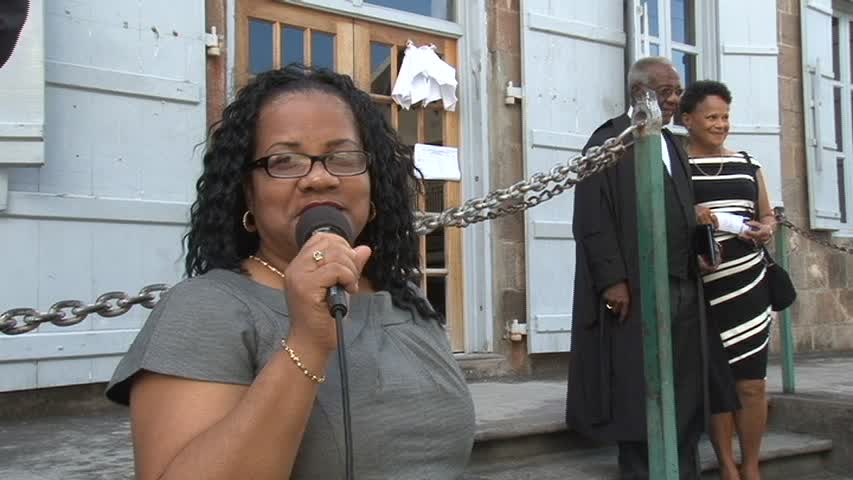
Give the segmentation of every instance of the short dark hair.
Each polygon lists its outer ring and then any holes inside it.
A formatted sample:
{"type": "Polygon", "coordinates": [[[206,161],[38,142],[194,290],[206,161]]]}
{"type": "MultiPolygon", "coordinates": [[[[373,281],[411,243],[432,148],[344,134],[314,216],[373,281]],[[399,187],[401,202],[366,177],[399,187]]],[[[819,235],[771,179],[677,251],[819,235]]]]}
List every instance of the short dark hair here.
{"type": "Polygon", "coordinates": [[[387,290],[396,306],[420,312],[423,317],[442,319],[412,286],[420,279],[419,262],[419,241],[414,229],[414,207],[420,187],[411,148],[402,143],[370,96],[356,87],[350,77],[324,69],[290,65],[283,68],[259,74],[238,92],[235,99],[225,108],[221,119],[211,127],[203,160],[203,171],[196,185],[197,197],[191,208],[190,227],[185,239],[187,253],[185,263],[187,277],[199,275],[215,268],[241,271],[241,262],[259,247],[259,236],[243,229],[241,218],[247,208],[244,191],[245,166],[253,160],[258,118],[261,109],[277,97],[296,92],[322,92],[336,96],[345,102],[352,111],[364,148],[372,157],[368,167],[370,179],[371,200],[375,207],[375,219],[369,222],[356,240],[355,244],[371,246],[373,252],[363,272],[377,290],[387,290]]]}
{"type": "Polygon", "coordinates": [[[695,82],[688,86],[681,98],[680,107],[681,113],[692,113],[700,103],[710,96],[719,96],[726,104],[731,104],[732,100],[731,92],[725,84],[721,82],[710,80],[703,80],[695,82]]]}

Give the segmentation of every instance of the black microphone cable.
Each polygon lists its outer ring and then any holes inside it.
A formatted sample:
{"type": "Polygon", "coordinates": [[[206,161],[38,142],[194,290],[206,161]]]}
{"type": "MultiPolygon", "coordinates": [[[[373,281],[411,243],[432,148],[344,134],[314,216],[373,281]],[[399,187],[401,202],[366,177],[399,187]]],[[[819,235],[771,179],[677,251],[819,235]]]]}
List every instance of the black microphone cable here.
{"type": "Polygon", "coordinates": [[[346,313],[346,305],[335,304],[330,307],[331,312],[334,316],[336,325],[336,332],[338,344],[337,353],[337,357],[340,374],[343,425],[344,429],[345,459],[345,480],[354,480],[353,465],[352,438],[351,423],[350,402],[347,361],[343,333],[343,319],[346,313]]]}
{"type": "MultiPolygon", "coordinates": [[[[345,480],[354,480],[354,475],[350,403],[347,359],[343,331],[343,320],[348,312],[348,299],[345,290],[339,285],[330,287],[327,297],[330,315],[334,316],[336,326],[338,367],[340,372],[342,417],[344,432],[345,464],[345,480]]],[[[296,238],[300,249],[311,236],[317,233],[331,233],[343,237],[351,245],[354,238],[352,227],[347,218],[336,207],[325,205],[318,205],[304,210],[296,228],[296,238]]]]}

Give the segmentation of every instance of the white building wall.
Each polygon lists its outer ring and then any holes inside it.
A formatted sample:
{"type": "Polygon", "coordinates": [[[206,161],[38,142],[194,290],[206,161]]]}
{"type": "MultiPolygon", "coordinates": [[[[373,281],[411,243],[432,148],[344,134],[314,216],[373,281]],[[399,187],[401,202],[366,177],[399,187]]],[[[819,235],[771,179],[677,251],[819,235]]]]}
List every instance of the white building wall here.
{"type": "MultiPolygon", "coordinates": [[[[134,294],[147,283],[178,281],[182,270],[181,238],[186,228],[188,208],[194,196],[193,184],[200,170],[200,154],[193,149],[204,140],[206,124],[205,95],[204,0],[128,2],[55,0],[47,2],[44,13],[45,49],[45,166],[9,169],[8,207],[0,213],[0,263],[4,269],[0,308],[33,307],[44,312],[57,300],[74,299],[89,303],[104,292],[119,290],[134,294]]],[[[41,326],[38,331],[18,336],[0,336],[0,392],[108,380],[120,356],[126,351],[147,312],[137,306],[130,314],[110,319],[95,315],[72,327],[41,326]]]]}

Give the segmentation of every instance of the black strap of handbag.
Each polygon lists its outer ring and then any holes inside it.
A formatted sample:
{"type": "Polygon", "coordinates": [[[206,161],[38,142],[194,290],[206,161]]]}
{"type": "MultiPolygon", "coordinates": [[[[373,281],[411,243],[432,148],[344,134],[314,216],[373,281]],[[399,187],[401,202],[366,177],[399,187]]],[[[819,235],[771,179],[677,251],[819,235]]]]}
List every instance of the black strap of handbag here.
{"type": "MultiPolygon", "coordinates": [[[[759,198],[760,194],[759,189],[759,185],[757,175],[757,168],[751,172],[755,185],[753,221],[759,221],[759,198]]],[[[750,166],[754,166],[751,156],[745,151],[740,151],[737,153],[741,154],[750,166]]]]}
{"type": "MultiPolygon", "coordinates": [[[[752,171],[755,186],[754,207],[753,220],[759,222],[760,222],[760,202],[759,204],[760,192],[759,190],[760,186],[757,176],[757,168],[752,171]]],[[[760,247],[763,251],[765,264],[768,266],[775,264],[766,247],[763,245],[760,247]]],[[[754,165],[751,156],[745,151],[738,151],[746,160],[750,166],[754,165]]]]}

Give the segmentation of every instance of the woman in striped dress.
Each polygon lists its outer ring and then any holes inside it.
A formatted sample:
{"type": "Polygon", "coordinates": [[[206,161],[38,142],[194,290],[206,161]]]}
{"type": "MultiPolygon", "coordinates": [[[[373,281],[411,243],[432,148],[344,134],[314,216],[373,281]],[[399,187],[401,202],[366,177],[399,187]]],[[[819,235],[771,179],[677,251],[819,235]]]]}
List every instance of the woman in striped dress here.
{"type": "Polygon", "coordinates": [[[759,453],[762,436],[766,426],[767,410],[765,383],[771,315],[762,246],[771,239],[775,222],[759,164],[745,152],[736,152],[726,148],[725,141],[729,131],[729,108],[732,100],[730,92],[723,83],[701,80],[688,87],[681,99],[682,120],[689,133],[688,150],[698,211],[719,227],[715,235],[722,248],[722,261],[716,269],[703,275],[705,296],[710,305],[710,314],[719,326],[721,336],[735,380],[742,409],[736,412],[714,415],[712,419],[712,438],[724,480],[754,480],[759,478],[759,453]],[[732,450],[732,436],[736,430],[743,454],[740,469],[736,465],[732,450]],[[754,205],[758,190],[758,206],[754,205]]]}

